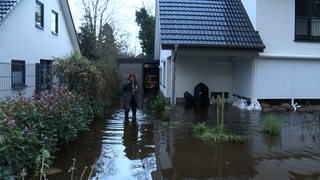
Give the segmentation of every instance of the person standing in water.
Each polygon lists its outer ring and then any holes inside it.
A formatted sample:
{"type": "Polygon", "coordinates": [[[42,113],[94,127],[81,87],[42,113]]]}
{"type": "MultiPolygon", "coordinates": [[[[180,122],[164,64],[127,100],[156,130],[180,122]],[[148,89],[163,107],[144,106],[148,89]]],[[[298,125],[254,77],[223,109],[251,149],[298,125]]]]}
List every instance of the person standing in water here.
{"type": "Polygon", "coordinates": [[[125,117],[127,120],[129,116],[130,108],[132,111],[132,115],[134,120],[136,117],[136,113],[138,106],[138,101],[139,85],[135,75],[136,74],[130,73],[124,85],[123,86],[123,100],[124,100],[123,104],[125,112],[125,117]]]}

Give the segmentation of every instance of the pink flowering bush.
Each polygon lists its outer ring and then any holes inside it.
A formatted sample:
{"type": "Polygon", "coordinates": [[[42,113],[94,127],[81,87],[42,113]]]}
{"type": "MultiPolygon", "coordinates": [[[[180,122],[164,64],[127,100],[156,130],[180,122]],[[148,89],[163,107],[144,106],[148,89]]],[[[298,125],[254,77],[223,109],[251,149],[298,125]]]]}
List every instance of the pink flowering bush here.
{"type": "Polygon", "coordinates": [[[66,87],[58,86],[50,90],[41,92],[36,94],[31,98],[26,98],[20,95],[16,97],[8,97],[0,103],[0,179],[6,174],[13,175],[19,174],[24,167],[31,171],[37,171],[34,169],[36,157],[40,156],[41,149],[46,149],[52,154],[62,145],[67,143],[75,139],[80,131],[86,130],[93,117],[93,110],[86,100],[68,90],[66,87]]]}

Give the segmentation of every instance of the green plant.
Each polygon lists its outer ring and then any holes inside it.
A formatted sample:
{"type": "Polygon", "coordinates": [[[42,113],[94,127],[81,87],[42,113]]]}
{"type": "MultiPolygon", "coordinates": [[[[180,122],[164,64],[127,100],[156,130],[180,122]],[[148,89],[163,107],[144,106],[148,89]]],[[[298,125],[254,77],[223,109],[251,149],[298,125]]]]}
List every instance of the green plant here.
{"type": "Polygon", "coordinates": [[[225,132],[225,130],[221,127],[211,128],[207,126],[203,123],[198,123],[194,126],[193,130],[196,136],[202,140],[206,142],[214,144],[227,143],[235,143],[242,142],[243,140],[242,136],[229,133],[225,132]]]}
{"type": "MultiPolygon", "coordinates": [[[[0,102],[0,173],[0,179],[4,176],[10,176],[17,175],[25,168],[29,175],[39,173],[39,164],[41,164],[39,157],[44,157],[45,154],[52,154],[56,151],[58,147],[75,139],[80,131],[86,130],[93,117],[93,111],[91,107],[84,98],[70,91],[65,87],[58,86],[50,90],[37,93],[31,98],[26,98],[21,95],[14,97],[8,97],[4,100],[0,102]]],[[[45,155],[45,165],[47,165],[50,159],[45,155]]]]}
{"type": "Polygon", "coordinates": [[[195,125],[193,130],[197,137],[198,137],[204,141],[215,144],[222,143],[229,143],[242,142],[243,140],[242,136],[226,132],[224,126],[224,106],[225,102],[224,97],[224,93],[222,93],[222,97],[220,96],[217,97],[216,101],[217,121],[217,126],[213,128],[208,127],[208,126],[203,123],[198,123],[195,125]]]}
{"type": "Polygon", "coordinates": [[[171,121],[162,121],[161,125],[162,123],[162,127],[163,126],[171,128],[173,128],[177,126],[181,125],[181,120],[173,120],[171,121]]]}
{"type": "Polygon", "coordinates": [[[217,119],[217,127],[220,127],[223,131],[224,125],[224,103],[225,105],[224,93],[222,93],[222,97],[218,95],[217,99],[216,100],[217,119]]]}
{"type": "MultiPolygon", "coordinates": [[[[71,167],[69,168],[68,172],[72,174],[71,175],[70,180],[73,180],[74,178],[74,171],[76,170],[75,166],[76,160],[75,158],[71,160],[73,161],[73,162],[71,167]]],[[[91,179],[93,173],[97,168],[97,166],[96,165],[92,165],[91,167],[91,171],[90,172],[87,179],[91,179]]],[[[82,180],[84,176],[85,172],[87,168],[87,166],[85,166],[83,170],[79,179],[80,180],[82,180]]]]}
{"type": "Polygon", "coordinates": [[[198,123],[193,127],[193,131],[198,135],[205,133],[204,132],[208,130],[208,127],[204,124],[206,123],[198,123]]]}
{"type": "Polygon", "coordinates": [[[86,98],[93,108],[96,115],[100,115],[103,114],[107,107],[111,106],[113,99],[119,95],[119,73],[117,67],[115,63],[105,62],[99,62],[91,61],[75,53],[68,56],[61,58],[56,58],[54,66],[53,71],[60,81],[61,84],[66,85],[69,89],[86,98]]]}
{"type": "Polygon", "coordinates": [[[36,164],[37,170],[40,166],[40,180],[42,180],[42,176],[45,180],[47,177],[47,175],[45,169],[48,168],[49,168],[52,163],[51,158],[52,160],[52,156],[51,156],[49,151],[45,149],[41,149],[40,152],[40,153],[36,158],[36,164]]]}
{"type": "Polygon", "coordinates": [[[69,169],[68,172],[72,173],[71,174],[71,180],[73,180],[74,174],[75,169],[76,171],[75,165],[76,159],[75,158],[71,159],[73,160],[73,164],[72,165],[69,169]]]}
{"type": "Polygon", "coordinates": [[[166,98],[159,92],[154,100],[152,100],[151,105],[151,111],[154,113],[161,113],[165,111],[166,109],[166,98]]]}
{"type": "Polygon", "coordinates": [[[281,121],[278,116],[277,116],[274,114],[270,114],[263,118],[263,127],[262,132],[269,135],[279,135],[281,131],[282,126],[281,121]]]}

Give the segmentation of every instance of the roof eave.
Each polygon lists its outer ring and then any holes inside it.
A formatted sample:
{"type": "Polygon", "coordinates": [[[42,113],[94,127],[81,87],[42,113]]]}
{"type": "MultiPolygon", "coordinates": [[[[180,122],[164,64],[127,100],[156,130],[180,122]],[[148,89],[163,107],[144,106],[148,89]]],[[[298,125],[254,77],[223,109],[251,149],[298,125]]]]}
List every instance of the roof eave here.
{"type": "Polygon", "coordinates": [[[73,44],[75,49],[74,49],[77,53],[81,54],[81,52],[79,40],[77,35],[76,28],[74,24],[74,21],[71,12],[69,4],[67,0],[59,0],[63,8],[62,8],[67,22],[68,30],[70,34],[73,44]]]}
{"type": "Polygon", "coordinates": [[[263,52],[265,48],[265,46],[264,45],[260,46],[235,46],[217,45],[212,45],[194,44],[162,44],[162,49],[166,50],[170,50],[174,49],[174,46],[178,45],[179,47],[179,49],[214,49],[229,50],[227,51],[233,50],[237,50],[255,52],[263,52]]]}

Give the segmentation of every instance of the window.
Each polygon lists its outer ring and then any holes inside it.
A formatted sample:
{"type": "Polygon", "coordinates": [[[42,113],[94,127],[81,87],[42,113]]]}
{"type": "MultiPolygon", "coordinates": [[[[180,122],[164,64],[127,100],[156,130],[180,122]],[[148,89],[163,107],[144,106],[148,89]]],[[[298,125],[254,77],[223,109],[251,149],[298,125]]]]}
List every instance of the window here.
{"type": "Polygon", "coordinates": [[[44,26],[44,6],[41,2],[37,1],[36,0],[35,13],[35,23],[36,27],[43,28],[44,26]]]}
{"type": "Polygon", "coordinates": [[[17,60],[12,60],[11,65],[11,74],[12,84],[12,88],[21,88],[25,87],[25,61],[17,60]]]}
{"type": "Polygon", "coordinates": [[[295,3],[295,16],[296,14],[295,21],[295,39],[298,40],[315,40],[320,41],[320,0],[296,0],[295,3]]]}
{"type": "Polygon", "coordinates": [[[52,10],[52,12],[51,17],[52,15],[51,22],[51,32],[54,34],[58,34],[58,13],[52,10]]]}
{"type": "Polygon", "coordinates": [[[41,63],[36,63],[36,89],[37,91],[42,90],[46,90],[51,89],[53,80],[52,69],[52,65],[53,61],[51,60],[45,60],[41,59],[40,62],[41,63]]]}

